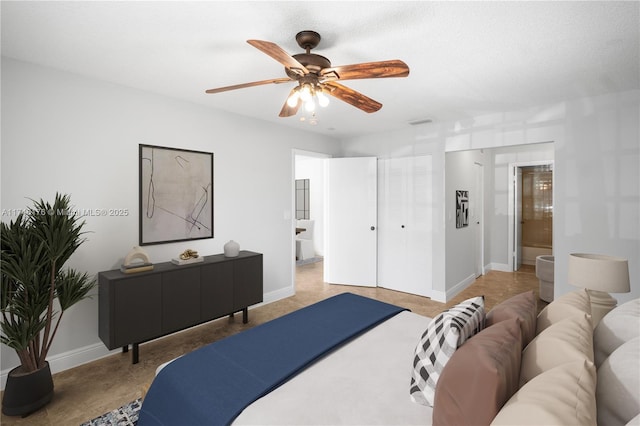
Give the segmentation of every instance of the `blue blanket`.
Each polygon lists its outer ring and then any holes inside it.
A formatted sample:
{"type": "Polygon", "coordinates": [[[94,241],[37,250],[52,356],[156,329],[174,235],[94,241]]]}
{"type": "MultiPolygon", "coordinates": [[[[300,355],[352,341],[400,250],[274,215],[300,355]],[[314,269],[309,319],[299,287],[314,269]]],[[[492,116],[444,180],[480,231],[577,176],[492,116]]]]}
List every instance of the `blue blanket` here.
{"type": "Polygon", "coordinates": [[[203,347],[174,361],[161,370],[147,393],[140,411],[138,425],[216,425],[229,424],[251,403],[282,384],[311,363],[345,342],[404,310],[403,308],[350,293],[343,293],[203,347]]]}

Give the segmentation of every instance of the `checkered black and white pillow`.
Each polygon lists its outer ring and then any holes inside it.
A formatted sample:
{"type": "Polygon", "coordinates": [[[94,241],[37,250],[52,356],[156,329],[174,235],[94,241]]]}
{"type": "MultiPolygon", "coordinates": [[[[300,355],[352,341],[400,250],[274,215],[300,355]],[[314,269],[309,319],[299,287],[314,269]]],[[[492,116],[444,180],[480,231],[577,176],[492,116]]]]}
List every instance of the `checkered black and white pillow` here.
{"type": "Polygon", "coordinates": [[[433,406],[436,384],[444,367],[455,351],[463,342],[484,328],[485,316],[483,295],[475,298],[468,299],[441,313],[432,320],[421,338],[415,350],[410,388],[411,401],[424,405],[433,406]]]}

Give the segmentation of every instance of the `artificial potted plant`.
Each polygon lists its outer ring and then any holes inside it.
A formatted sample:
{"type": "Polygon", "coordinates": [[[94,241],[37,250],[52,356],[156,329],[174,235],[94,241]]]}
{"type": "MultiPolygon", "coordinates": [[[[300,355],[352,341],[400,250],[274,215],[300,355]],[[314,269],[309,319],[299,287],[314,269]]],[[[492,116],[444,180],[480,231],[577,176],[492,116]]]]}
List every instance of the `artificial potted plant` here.
{"type": "Polygon", "coordinates": [[[85,223],[73,213],[69,195],[56,194],[53,205],[42,200],[33,202],[33,207],[21,213],[8,224],[1,222],[1,262],[0,341],[15,350],[22,364],[9,372],[2,403],[2,412],[7,415],[27,415],[47,404],[53,396],[53,383],[48,362],[46,358],[65,311],[79,301],[85,298],[96,283],[85,273],[80,273],[70,268],[63,268],[64,264],[84,241],[82,229],[85,223]]]}

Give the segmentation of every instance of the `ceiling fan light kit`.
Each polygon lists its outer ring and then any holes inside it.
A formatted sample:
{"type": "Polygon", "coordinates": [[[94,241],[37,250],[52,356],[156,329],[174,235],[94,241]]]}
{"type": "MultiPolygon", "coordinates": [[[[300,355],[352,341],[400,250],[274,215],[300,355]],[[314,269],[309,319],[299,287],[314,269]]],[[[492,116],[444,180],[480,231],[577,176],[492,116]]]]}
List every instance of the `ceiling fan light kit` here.
{"type": "Polygon", "coordinates": [[[314,85],[310,83],[301,83],[292,90],[287,100],[288,107],[293,108],[299,108],[299,102],[303,103],[307,112],[311,112],[315,111],[316,100],[319,107],[326,107],[329,103],[329,98],[324,94],[321,85],[314,85]]]}
{"type": "Polygon", "coordinates": [[[344,80],[378,78],[405,77],[409,75],[409,68],[402,60],[391,60],[356,64],[332,67],[331,62],[326,57],[310,52],[320,43],[321,35],[314,31],[301,31],[296,36],[296,41],[301,48],[305,49],[305,53],[291,55],[274,43],[260,40],[247,40],[248,43],[274,59],[284,65],[287,78],[278,78],[247,83],[206,90],[206,93],[213,94],[243,88],[269,84],[279,84],[293,81],[299,83],[290,92],[278,116],[283,117],[294,116],[303,104],[307,112],[314,112],[317,104],[322,107],[326,107],[329,103],[328,94],[368,113],[376,112],[381,108],[382,104],[337,82],[344,80]]]}

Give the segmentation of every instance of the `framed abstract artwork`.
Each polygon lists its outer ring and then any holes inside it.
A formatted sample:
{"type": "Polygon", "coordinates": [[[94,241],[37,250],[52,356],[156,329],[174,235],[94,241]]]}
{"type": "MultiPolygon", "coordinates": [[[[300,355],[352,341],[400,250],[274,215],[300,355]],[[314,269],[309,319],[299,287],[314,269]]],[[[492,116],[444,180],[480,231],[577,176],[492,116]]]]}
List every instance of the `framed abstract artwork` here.
{"type": "Polygon", "coordinates": [[[469,202],[468,191],[464,190],[456,190],[456,228],[467,227],[469,223],[469,202]]]}
{"type": "Polygon", "coordinates": [[[213,238],[213,153],[140,144],[139,149],[139,245],[146,245],[213,238]]]}

